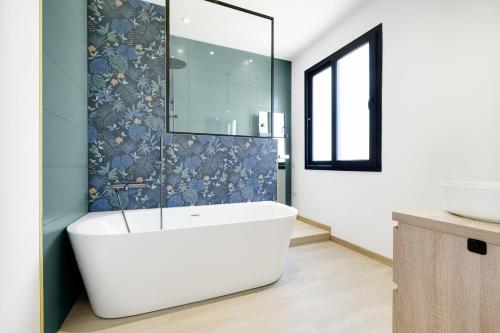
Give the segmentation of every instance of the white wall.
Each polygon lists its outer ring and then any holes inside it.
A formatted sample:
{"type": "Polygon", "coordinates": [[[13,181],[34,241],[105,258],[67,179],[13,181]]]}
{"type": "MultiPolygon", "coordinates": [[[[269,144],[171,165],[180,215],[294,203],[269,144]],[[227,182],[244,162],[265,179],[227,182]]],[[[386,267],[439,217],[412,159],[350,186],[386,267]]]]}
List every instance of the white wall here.
{"type": "Polygon", "coordinates": [[[0,155],[0,171],[1,179],[0,202],[0,332],[19,333],[38,332],[40,323],[39,292],[39,188],[39,102],[38,98],[39,60],[39,13],[37,0],[0,1],[0,44],[2,48],[0,55],[0,155]]]}
{"type": "Polygon", "coordinates": [[[372,1],[338,24],[326,35],[293,61],[292,97],[293,141],[293,203],[302,215],[332,225],[332,234],[386,256],[392,258],[392,232],[391,211],[397,209],[415,209],[439,206],[439,181],[452,179],[473,180],[500,180],[500,0],[412,0],[378,0],[372,1]],[[380,23],[383,23],[383,150],[382,161],[383,172],[376,173],[304,170],[304,70],[380,23]]]}

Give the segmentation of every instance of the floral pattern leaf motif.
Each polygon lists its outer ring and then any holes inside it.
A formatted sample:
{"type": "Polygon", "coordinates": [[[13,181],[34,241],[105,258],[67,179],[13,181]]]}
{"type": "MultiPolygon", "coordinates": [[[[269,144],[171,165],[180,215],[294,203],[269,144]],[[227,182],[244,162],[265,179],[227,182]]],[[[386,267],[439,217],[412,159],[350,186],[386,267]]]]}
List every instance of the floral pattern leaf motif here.
{"type": "Polygon", "coordinates": [[[120,197],[121,203],[124,207],[128,207],[129,205],[129,200],[130,200],[129,196],[126,192],[122,191],[117,192],[115,190],[114,193],[112,191],[108,197],[108,201],[112,207],[116,209],[120,209],[120,201],[118,200],[118,196],[120,197]]]}
{"type": "Polygon", "coordinates": [[[106,74],[110,71],[110,67],[107,62],[106,59],[102,58],[96,58],[90,62],[89,69],[89,70],[91,74],[106,74]]]}
{"type": "Polygon", "coordinates": [[[108,211],[112,210],[113,207],[111,205],[107,199],[101,197],[91,202],[89,209],[89,210],[93,212],[108,211]]]}
{"type": "Polygon", "coordinates": [[[150,115],[145,118],[145,124],[155,130],[162,130],[164,127],[164,121],[162,118],[153,116],[154,115],[150,115]]]}
{"type": "Polygon", "coordinates": [[[119,209],[118,194],[126,209],[158,208],[161,202],[168,207],[230,203],[276,199],[277,146],[275,140],[264,138],[248,138],[206,135],[165,134],[164,116],[167,83],[165,63],[164,7],[140,0],[88,0],[88,89],[89,211],[106,211],[119,209]],[[117,193],[109,186],[114,183],[133,183],[144,183],[146,187],[117,193]],[[163,178],[160,179],[161,167],[154,162],[160,159],[160,138],[163,138],[164,148],[163,178]],[[160,194],[160,181],[164,190],[160,194]]]}
{"type": "Polygon", "coordinates": [[[110,31],[109,24],[108,22],[108,24],[99,26],[99,28],[95,31],[103,37],[106,42],[115,43],[119,42],[118,41],[117,38],[116,31],[110,31]]]}
{"type": "Polygon", "coordinates": [[[159,123],[163,123],[162,112],[146,123],[146,118],[151,115],[155,106],[164,110],[166,98],[159,93],[155,94],[149,88],[152,82],[159,82],[166,79],[164,72],[151,78],[151,62],[165,63],[165,33],[150,35],[147,39],[140,36],[143,30],[152,30],[143,26],[146,21],[153,22],[161,27],[165,24],[164,7],[138,0],[117,1],[113,0],[88,0],[88,90],[89,192],[89,211],[117,210],[116,197],[109,189],[109,184],[138,182],[146,184],[146,188],[135,191],[128,191],[122,201],[131,209],[160,207],[159,177],[161,168],[153,162],[159,158],[160,137],[164,129],[159,123]],[[141,79],[147,81],[142,86],[138,85],[141,79]],[[141,22],[138,17],[144,17],[141,22]]]}
{"type": "Polygon", "coordinates": [[[104,77],[100,75],[88,75],[88,85],[89,91],[93,91],[93,92],[101,90],[105,88],[106,86],[106,81],[104,77]]]}
{"type": "Polygon", "coordinates": [[[136,142],[141,140],[142,139],[146,136],[146,127],[143,126],[138,124],[132,124],[128,129],[128,135],[130,139],[136,142]]]}
{"type": "Polygon", "coordinates": [[[116,50],[116,54],[128,60],[133,60],[137,59],[136,49],[127,45],[120,45],[116,50]]]}
{"type": "Polygon", "coordinates": [[[112,160],[111,165],[112,167],[120,172],[124,171],[132,165],[134,161],[130,155],[121,155],[117,156],[114,156],[112,160]]]}
{"type": "Polygon", "coordinates": [[[118,55],[114,55],[109,61],[109,63],[113,69],[117,71],[122,73],[128,70],[128,63],[127,59],[123,57],[118,55]]]}
{"type": "Polygon", "coordinates": [[[127,33],[132,30],[133,26],[129,19],[113,19],[111,23],[111,29],[117,33],[118,34],[123,35],[127,33]]]}
{"type": "Polygon", "coordinates": [[[165,173],[179,175],[175,180],[167,177],[167,188],[164,194],[166,206],[171,207],[246,202],[268,200],[276,200],[277,190],[277,141],[273,139],[261,138],[246,138],[205,135],[177,134],[167,134],[170,140],[164,140],[166,156],[165,167],[165,173]]]}
{"type": "MultiPolygon", "coordinates": [[[[88,131],[87,129],[88,134],[87,135],[89,144],[90,143],[95,142],[97,138],[97,130],[91,125],[89,126],[88,127],[88,131]]],[[[99,151],[93,151],[92,152],[96,153],[99,151]]]]}

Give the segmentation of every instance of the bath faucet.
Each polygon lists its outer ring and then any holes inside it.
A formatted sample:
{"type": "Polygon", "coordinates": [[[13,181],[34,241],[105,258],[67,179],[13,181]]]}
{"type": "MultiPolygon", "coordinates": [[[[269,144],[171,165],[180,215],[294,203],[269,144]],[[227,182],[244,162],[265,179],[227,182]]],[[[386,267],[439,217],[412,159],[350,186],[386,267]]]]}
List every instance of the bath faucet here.
{"type": "Polygon", "coordinates": [[[146,184],[142,183],[115,183],[117,184],[112,184],[110,185],[115,191],[118,201],[124,222],[128,233],[131,233],[129,226],[123,207],[119,193],[120,190],[124,190],[128,191],[131,188],[143,188],[147,186],[146,184]]]}

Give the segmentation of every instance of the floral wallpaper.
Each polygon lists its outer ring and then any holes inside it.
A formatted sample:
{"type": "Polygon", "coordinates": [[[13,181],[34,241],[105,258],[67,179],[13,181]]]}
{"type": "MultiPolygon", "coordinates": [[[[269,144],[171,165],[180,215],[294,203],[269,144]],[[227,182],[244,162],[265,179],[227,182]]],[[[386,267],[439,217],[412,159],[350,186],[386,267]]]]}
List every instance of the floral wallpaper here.
{"type": "Polygon", "coordinates": [[[223,136],[179,134],[166,134],[164,143],[165,149],[164,180],[165,206],[170,207],[193,205],[201,205],[244,202],[253,201],[276,200],[277,192],[277,141],[273,139],[223,136]]]}
{"type": "Polygon", "coordinates": [[[144,182],[148,187],[121,194],[122,203],[128,208],[150,208],[159,206],[159,165],[154,163],[160,156],[160,136],[164,131],[165,94],[166,90],[165,73],[165,22],[164,7],[137,0],[88,0],[88,116],[89,168],[89,211],[105,211],[119,208],[116,193],[108,184],[117,183],[144,182]]]}
{"type": "Polygon", "coordinates": [[[163,202],[164,206],[200,205],[265,200],[276,200],[276,166],[277,152],[276,141],[271,139],[177,134],[165,134],[164,115],[166,106],[165,55],[165,17],[164,7],[137,0],[88,0],[88,81],[89,211],[106,211],[119,209],[118,197],[111,183],[144,183],[147,187],[120,192],[121,203],[128,209],[157,208],[163,202]],[[163,166],[163,200],[160,200],[160,164],[156,163],[160,158],[160,137],[164,135],[165,159],[163,166]]]}

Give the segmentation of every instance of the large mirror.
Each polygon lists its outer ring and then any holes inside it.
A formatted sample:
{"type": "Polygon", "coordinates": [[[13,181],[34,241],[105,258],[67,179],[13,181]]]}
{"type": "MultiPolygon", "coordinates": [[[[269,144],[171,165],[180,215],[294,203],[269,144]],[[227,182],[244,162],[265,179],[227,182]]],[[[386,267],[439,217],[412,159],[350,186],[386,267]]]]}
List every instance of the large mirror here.
{"type": "Polygon", "coordinates": [[[273,21],[271,17],[256,13],[217,1],[207,0],[169,0],[169,62],[167,127],[169,132],[264,137],[270,137],[273,126],[273,116],[273,21]]]}

